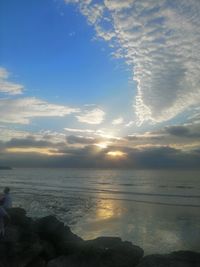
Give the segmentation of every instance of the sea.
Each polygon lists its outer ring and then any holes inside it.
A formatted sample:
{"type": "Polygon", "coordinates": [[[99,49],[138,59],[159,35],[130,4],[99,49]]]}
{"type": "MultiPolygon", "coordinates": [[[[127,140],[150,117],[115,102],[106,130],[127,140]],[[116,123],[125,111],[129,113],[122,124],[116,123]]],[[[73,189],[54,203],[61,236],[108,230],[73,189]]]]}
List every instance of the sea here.
{"type": "Polygon", "coordinates": [[[167,253],[177,250],[191,250],[200,252],[200,171],[162,170],[151,170],[81,169],[53,169],[49,168],[43,169],[31,168],[23,169],[18,168],[10,170],[0,170],[0,190],[2,191],[5,186],[10,186],[14,206],[26,209],[28,215],[36,218],[49,215],[53,215],[70,227],[73,232],[86,240],[95,238],[101,236],[118,236],[125,240],[130,241],[135,245],[141,246],[144,250],[146,255],[153,253],[167,253]]]}

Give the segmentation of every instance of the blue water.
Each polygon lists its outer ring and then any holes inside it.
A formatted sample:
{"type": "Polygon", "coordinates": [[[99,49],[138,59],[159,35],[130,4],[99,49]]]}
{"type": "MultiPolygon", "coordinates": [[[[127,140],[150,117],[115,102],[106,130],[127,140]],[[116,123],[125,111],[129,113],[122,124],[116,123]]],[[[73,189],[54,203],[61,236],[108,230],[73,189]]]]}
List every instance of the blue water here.
{"type": "Polygon", "coordinates": [[[127,170],[107,170],[85,169],[13,169],[13,170],[0,170],[0,191],[5,186],[10,186],[12,190],[14,205],[24,207],[31,216],[38,217],[51,214],[55,215],[71,227],[73,231],[85,239],[89,239],[104,235],[115,236],[120,236],[124,240],[129,240],[145,249],[146,254],[158,252],[165,253],[175,250],[186,249],[200,251],[200,172],[196,171],[158,171],[147,170],[143,171],[127,170]]]}

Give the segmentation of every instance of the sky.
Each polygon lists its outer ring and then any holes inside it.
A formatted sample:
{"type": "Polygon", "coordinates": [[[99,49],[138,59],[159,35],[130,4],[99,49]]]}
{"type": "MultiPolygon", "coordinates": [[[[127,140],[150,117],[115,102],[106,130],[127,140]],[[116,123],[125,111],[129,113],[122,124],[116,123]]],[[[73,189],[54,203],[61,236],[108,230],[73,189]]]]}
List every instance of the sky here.
{"type": "Polygon", "coordinates": [[[80,0],[44,0],[18,1],[0,0],[0,165],[9,165],[15,167],[74,167],[117,168],[176,168],[195,169],[200,167],[200,19],[200,4],[199,0],[80,0]]]}

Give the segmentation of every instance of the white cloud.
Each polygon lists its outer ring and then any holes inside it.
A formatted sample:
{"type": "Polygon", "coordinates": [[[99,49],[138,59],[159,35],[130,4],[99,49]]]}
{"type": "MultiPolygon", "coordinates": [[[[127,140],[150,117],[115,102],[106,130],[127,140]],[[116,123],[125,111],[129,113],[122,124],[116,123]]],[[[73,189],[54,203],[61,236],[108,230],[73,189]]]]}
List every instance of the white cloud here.
{"type": "Polygon", "coordinates": [[[4,125],[0,125],[0,141],[9,141],[12,139],[19,139],[17,140],[26,139],[33,139],[37,141],[41,141],[41,140],[50,142],[55,143],[62,143],[66,142],[66,134],[60,133],[61,132],[49,131],[42,131],[44,130],[37,132],[25,131],[16,129],[10,125],[8,126],[4,125]]]}
{"type": "Polygon", "coordinates": [[[7,79],[9,75],[7,70],[5,68],[1,67],[0,68],[0,79],[7,79]]]}
{"type": "Polygon", "coordinates": [[[137,83],[137,95],[135,101],[135,108],[139,123],[149,119],[155,122],[166,121],[183,112],[188,108],[200,104],[200,54],[199,50],[200,36],[200,9],[199,0],[173,0],[175,1],[163,0],[158,1],[152,0],[103,0],[97,4],[92,1],[71,0],[65,2],[71,2],[78,3],[80,10],[94,27],[98,36],[109,42],[115,49],[115,55],[123,57],[132,69],[133,78],[137,83]]]}
{"type": "Polygon", "coordinates": [[[95,108],[93,109],[84,111],[81,115],[77,115],[76,118],[77,118],[79,122],[83,123],[92,124],[101,124],[103,121],[105,116],[105,112],[99,108],[95,108]]]}
{"type": "Polygon", "coordinates": [[[30,119],[34,118],[35,117],[62,117],[70,114],[75,112],[79,112],[79,109],[72,108],[65,106],[52,104],[37,98],[31,97],[25,97],[27,98],[7,99],[0,99],[0,122],[9,123],[13,123],[26,124],[30,123],[30,119]]]}
{"type": "Polygon", "coordinates": [[[135,122],[134,121],[130,121],[124,126],[128,127],[132,126],[135,122]]]}
{"type": "Polygon", "coordinates": [[[22,85],[12,82],[8,80],[9,76],[9,74],[7,70],[5,68],[1,67],[0,68],[0,93],[4,93],[10,95],[15,95],[22,94],[23,90],[24,89],[22,85]]]}
{"type": "Polygon", "coordinates": [[[123,123],[124,121],[123,117],[120,117],[115,119],[112,121],[113,126],[114,125],[119,125],[123,123]]]}
{"type": "Polygon", "coordinates": [[[3,141],[7,141],[13,138],[24,138],[31,134],[25,131],[21,131],[13,129],[7,128],[4,126],[3,129],[0,125],[0,140],[3,141]]]}
{"type": "Polygon", "coordinates": [[[95,130],[85,129],[70,128],[64,128],[65,131],[69,132],[84,133],[95,133],[96,131],[95,130]]]}
{"type": "Polygon", "coordinates": [[[122,0],[124,1],[118,0],[105,0],[104,2],[106,7],[110,10],[117,11],[128,8],[130,8],[133,2],[133,0],[122,0]]]}
{"type": "Polygon", "coordinates": [[[110,131],[107,129],[98,129],[94,130],[90,129],[84,129],[68,128],[64,128],[65,131],[75,133],[80,133],[85,135],[85,136],[87,135],[92,136],[90,135],[94,136],[97,136],[103,140],[108,139],[116,140],[120,140],[121,138],[117,136],[111,131],[110,131]]]}

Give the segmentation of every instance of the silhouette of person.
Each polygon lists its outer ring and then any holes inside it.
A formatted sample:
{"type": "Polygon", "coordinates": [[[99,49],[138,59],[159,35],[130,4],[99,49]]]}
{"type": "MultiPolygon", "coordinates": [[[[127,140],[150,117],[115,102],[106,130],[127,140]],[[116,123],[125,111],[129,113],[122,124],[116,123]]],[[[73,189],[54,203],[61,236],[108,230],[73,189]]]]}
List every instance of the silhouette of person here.
{"type": "Polygon", "coordinates": [[[10,189],[9,187],[5,187],[4,190],[3,200],[3,204],[2,205],[4,209],[8,209],[12,208],[12,199],[10,193],[10,189]]]}
{"type": "Polygon", "coordinates": [[[9,218],[9,215],[8,214],[3,207],[1,203],[0,210],[0,237],[4,237],[5,231],[4,223],[4,219],[5,217],[9,218]]]}

